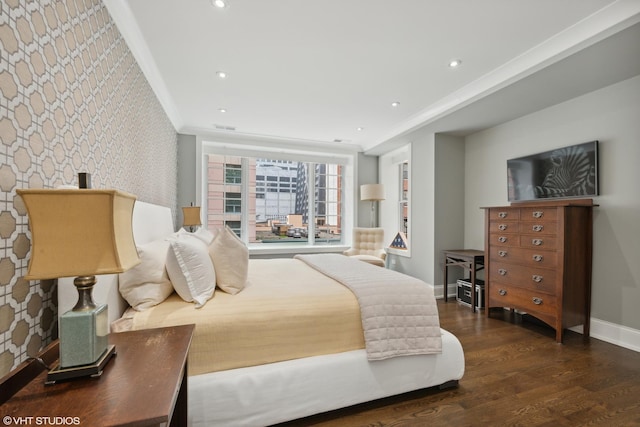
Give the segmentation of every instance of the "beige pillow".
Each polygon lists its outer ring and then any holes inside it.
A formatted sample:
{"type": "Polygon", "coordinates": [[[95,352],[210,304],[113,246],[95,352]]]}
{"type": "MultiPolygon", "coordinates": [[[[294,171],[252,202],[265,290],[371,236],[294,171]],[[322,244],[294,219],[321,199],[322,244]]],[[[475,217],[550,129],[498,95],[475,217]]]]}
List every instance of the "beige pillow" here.
{"type": "Polygon", "coordinates": [[[218,231],[213,240],[209,246],[209,255],[213,263],[216,273],[216,279],[218,287],[222,290],[231,294],[235,294],[241,291],[246,285],[248,273],[248,268],[249,252],[246,246],[227,225],[225,228],[218,231]]]}
{"type": "Polygon", "coordinates": [[[183,300],[189,302],[194,302],[196,308],[201,308],[214,294],[216,283],[216,273],[208,253],[207,246],[202,240],[187,233],[169,238],[170,248],[168,252],[166,268],[173,287],[183,300]]]}
{"type": "Polygon", "coordinates": [[[162,239],[145,244],[137,246],[138,253],[141,263],[124,272],[119,275],[119,290],[124,299],[137,311],[141,311],[158,304],[166,299],[173,291],[173,287],[170,281],[165,268],[167,256],[169,248],[169,242],[162,239]]]}

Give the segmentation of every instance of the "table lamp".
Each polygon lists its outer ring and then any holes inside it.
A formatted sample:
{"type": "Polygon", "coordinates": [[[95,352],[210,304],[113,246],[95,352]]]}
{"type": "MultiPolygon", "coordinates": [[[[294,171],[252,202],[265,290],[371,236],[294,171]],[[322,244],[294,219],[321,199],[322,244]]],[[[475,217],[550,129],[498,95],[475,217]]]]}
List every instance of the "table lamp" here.
{"type": "Polygon", "coordinates": [[[200,211],[200,207],[191,205],[192,206],[182,207],[183,213],[183,227],[189,227],[189,229],[192,233],[196,227],[201,225],[200,211]]]}
{"type": "Polygon", "coordinates": [[[375,202],[382,200],[385,200],[384,191],[384,184],[365,184],[360,187],[362,201],[371,201],[370,226],[372,227],[376,227],[375,216],[375,202]]]}
{"type": "Polygon", "coordinates": [[[132,230],[132,214],[136,196],[115,190],[69,189],[20,189],[16,192],[22,197],[28,213],[32,238],[31,256],[25,280],[41,280],[75,276],[74,283],[78,291],[78,300],[74,308],[60,316],[59,333],[59,344],[60,352],[59,365],[49,371],[47,383],[83,376],[99,376],[107,363],[115,353],[115,347],[108,345],[108,317],[106,304],[96,304],[92,297],[92,289],[96,282],[96,275],[122,273],[140,262],[137,253],[132,230]]]}

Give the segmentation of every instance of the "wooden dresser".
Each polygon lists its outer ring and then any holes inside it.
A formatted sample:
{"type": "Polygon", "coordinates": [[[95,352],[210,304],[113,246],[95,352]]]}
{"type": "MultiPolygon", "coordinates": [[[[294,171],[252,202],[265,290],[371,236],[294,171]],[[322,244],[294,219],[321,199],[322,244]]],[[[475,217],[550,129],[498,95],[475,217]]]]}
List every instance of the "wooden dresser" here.
{"type": "Polygon", "coordinates": [[[563,329],[583,324],[585,340],[589,337],[592,258],[592,212],[593,204],[591,199],[576,199],[572,200],[523,202],[507,206],[483,208],[485,212],[485,272],[486,312],[488,317],[492,307],[507,307],[525,312],[545,322],[556,330],[556,342],[562,342],[563,329]]]}

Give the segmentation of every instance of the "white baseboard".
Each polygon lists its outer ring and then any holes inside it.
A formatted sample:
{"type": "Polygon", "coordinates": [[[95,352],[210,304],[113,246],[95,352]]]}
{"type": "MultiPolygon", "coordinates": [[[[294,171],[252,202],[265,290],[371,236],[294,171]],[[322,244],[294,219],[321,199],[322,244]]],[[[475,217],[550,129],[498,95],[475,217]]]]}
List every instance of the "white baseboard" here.
{"type": "MultiPolygon", "coordinates": [[[[592,318],[591,317],[590,336],[597,339],[616,345],[635,351],[640,353],[640,330],[635,329],[598,319],[592,318]]],[[[570,328],[570,330],[580,333],[582,333],[583,328],[581,324],[580,326],[574,328],[570,328]]]]}
{"type": "MultiPolygon", "coordinates": [[[[632,328],[598,319],[591,318],[590,332],[590,336],[597,339],[625,348],[638,352],[640,352],[640,331],[632,328]]],[[[444,299],[444,285],[434,286],[434,294],[437,299],[444,299]]],[[[448,298],[455,300],[457,295],[456,286],[451,284],[448,287],[448,298]]],[[[580,325],[569,329],[582,335],[584,326],[580,325]]]]}

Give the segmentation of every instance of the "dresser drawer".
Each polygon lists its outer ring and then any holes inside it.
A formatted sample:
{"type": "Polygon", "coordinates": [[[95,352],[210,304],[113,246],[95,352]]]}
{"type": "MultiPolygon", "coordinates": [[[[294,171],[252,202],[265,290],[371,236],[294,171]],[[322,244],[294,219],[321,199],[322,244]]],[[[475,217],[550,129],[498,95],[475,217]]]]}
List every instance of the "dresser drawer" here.
{"type": "Polygon", "coordinates": [[[496,262],[491,264],[491,269],[489,273],[489,279],[491,284],[504,284],[517,287],[546,293],[547,294],[556,294],[556,270],[552,269],[532,268],[501,262],[496,262]]]}
{"type": "Polygon", "coordinates": [[[526,208],[522,207],[524,208],[520,208],[520,220],[540,220],[555,221],[557,218],[557,208],[553,207],[530,207],[526,208]]]}
{"type": "Polygon", "coordinates": [[[490,261],[501,261],[528,266],[535,266],[543,268],[553,268],[557,267],[557,253],[554,251],[535,249],[500,247],[491,246],[489,252],[490,261]]]}
{"type": "Polygon", "coordinates": [[[520,227],[519,222],[515,221],[498,220],[494,221],[491,221],[489,225],[489,231],[495,233],[516,233],[520,232],[520,227]]]}
{"type": "Polygon", "coordinates": [[[520,219],[520,210],[512,208],[490,208],[489,211],[489,218],[491,221],[496,220],[516,220],[516,221],[520,219]]]}
{"type": "Polygon", "coordinates": [[[541,235],[550,235],[555,236],[557,233],[557,222],[553,221],[522,221],[518,223],[520,232],[523,233],[541,235]]]}
{"type": "Polygon", "coordinates": [[[496,284],[490,287],[489,297],[490,301],[490,306],[505,307],[513,307],[527,312],[531,314],[540,313],[552,316],[556,315],[557,305],[555,296],[519,288],[504,286],[496,284]]]}
{"type": "Polygon", "coordinates": [[[551,236],[528,234],[521,234],[519,237],[519,246],[526,248],[536,248],[546,250],[555,250],[557,247],[557,239],[555,236],[551,236]]]}
{"type": "Polygon", "coordinates": [[[511,233],[490,233],[489,236],[490,244],[492,245],[504,247],[516,247],[520,246],[520,235],[511,233]]]}

